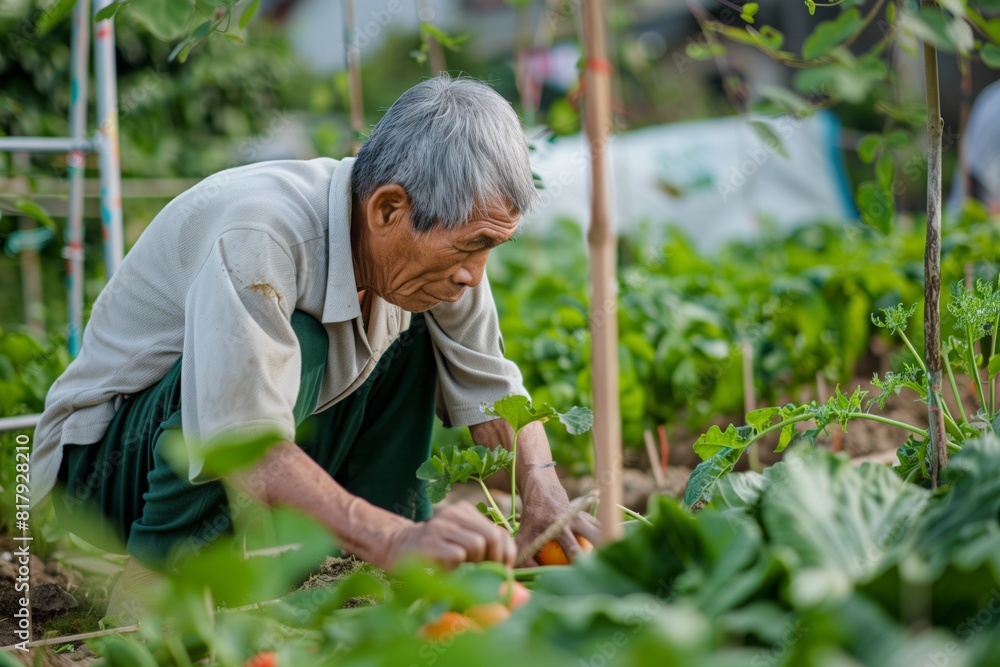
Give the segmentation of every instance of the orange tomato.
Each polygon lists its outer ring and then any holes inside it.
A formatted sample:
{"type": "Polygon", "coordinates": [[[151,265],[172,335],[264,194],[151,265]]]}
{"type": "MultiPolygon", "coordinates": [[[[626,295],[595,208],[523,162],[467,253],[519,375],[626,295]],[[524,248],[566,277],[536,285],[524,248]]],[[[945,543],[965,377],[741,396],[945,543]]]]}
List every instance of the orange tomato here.
{"type": "Polygon", "coordinates": [[[259,653],[253,656],[246,661],[244,667],[278,667],[277,653],[271,651],[259,653]]]}
{"type": "MultiPolygon", "coordinates": [[[[557,542],[553,540],[546,544],[538,553],[535,558],[540,565],[564,565],[569,564],[569,560],[563,549],[557,542]]],[[[584,553],[590,553],[593,549],[593,544],[588,540],[581,536],[576,536],[577,541],[584,553]]]]}
{"type": "Polygon", "coordinates": [[[500,591],[501,600],[508,600],[507,607],[511,610],[517,609],[530,601],[531,597],[531,593],[522,583],[515,581],[513,583],[513,589],[511,593],[509,582],[501,582],[500,591]]]}
{"type": "Polygon", "coordinates": [[[453,611],[447,611],[439,618],[433,622],[425,624],[420,631],[420,637],[435,641],[453,637],[467,631],[480,631],[480,627],[476,622],[464,615],[453,611]]]}
{"type": "Polygon", "coordinates": [[[510,610],[500,602],[487,603],[472,605],[467,608],[465,614],[474,621],[484,628],[492,627],[506,620],[510,615],[510,610]]]}

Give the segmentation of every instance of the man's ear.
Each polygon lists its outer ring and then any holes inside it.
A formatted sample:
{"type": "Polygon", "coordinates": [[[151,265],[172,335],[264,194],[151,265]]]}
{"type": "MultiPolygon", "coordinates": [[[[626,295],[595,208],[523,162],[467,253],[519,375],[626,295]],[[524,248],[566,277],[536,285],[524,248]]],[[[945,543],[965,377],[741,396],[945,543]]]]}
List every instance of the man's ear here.
{"type": "Polygon", "coordinates": [[[375,190],[365,203],[365,209],[369,230],[376,235],[384,235],[401,225],[409,226],[411,207],[409,198],[404,188],[397,184],[386,184],[375,190]]]}

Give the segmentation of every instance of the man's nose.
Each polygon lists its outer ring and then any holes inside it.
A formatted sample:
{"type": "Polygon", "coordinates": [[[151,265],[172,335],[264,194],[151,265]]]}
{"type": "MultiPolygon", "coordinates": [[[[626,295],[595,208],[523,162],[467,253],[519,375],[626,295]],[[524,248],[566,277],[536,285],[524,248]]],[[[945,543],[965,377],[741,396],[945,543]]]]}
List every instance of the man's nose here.
{"type": "Polygon", "coordinates": [[[457,270],[453,277],[454,282],[461,285],[474,288],[481,282],[484,274],[487,256],[485,252],[481,257],[472,257],[457,270]]]}

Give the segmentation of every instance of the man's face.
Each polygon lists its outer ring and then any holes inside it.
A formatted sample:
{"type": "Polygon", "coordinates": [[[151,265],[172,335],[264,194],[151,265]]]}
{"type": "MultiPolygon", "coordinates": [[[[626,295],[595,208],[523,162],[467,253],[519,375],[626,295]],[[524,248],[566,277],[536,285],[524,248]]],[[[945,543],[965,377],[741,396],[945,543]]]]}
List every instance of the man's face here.
{"type": "Polygon", "coordinates": [[[489,250],[513,238],[520,217],[505,208],[497,206],[475,212],[468,223],[454,229],[436,228],[428,232],[416,233],[410,224],[396,225],[390,234],[386,262],[386,287],[382,298],[410,312],[426,311],[442,301],[456,302],[469,287],[474,287],[482,281],[489,250]]]}

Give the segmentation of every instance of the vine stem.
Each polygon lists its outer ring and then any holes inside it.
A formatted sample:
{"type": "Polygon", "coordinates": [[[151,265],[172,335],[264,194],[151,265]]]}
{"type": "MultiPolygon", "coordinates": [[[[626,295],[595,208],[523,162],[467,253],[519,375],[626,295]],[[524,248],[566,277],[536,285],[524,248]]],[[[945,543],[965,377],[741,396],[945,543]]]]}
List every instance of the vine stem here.
{"type": "Polygon", "coordinates": [[[911,353],[917,362],[919,366],[926,376],[927,373],[927,367],[922,358],[922,355],[919,354],[906,335],[901,329],[896,332],[899,334],[905,345],[911,353]]]}
{"type": "MultiPolygon", "coordinates": [[[[926,438],[928,435],[928,431],[912,425],[886,417],[869,413],[861,412],[847,414],[848,419],[864,419],[898,427],[926,438]]],[[[777,431],[791,424],[804,421],[815,418],[814,414],[802,414],[782,421],[763,430],[754,436],[746,443],[745,448],[747,448],[767,434],[777,431]]]]}
{"type": "Polygon", "coordinates": [[[995,319],[991,339],[991,349],[990,358],[986,360],[987,366],[987,379],[989,383],[989,399],[990,403],[988,416],[991,420],[996,411],[996,395],[995,378],[990,376],[989,363],[996,354],[996,349],[998,333],[998,328],[1000,328],[1000,312],[995,319]]]}
{"type": "Polygon", "coordinates": [[[517,441],[519,430],[515,428],[511,444],[511,452],[513,460],[511,464],[511,508],[510,523],[504,522],[511,534],[515,534],[517,530],[516,511],[516,479],[517,457],[517,441]]]}
{"type": "Polygon", "coordinates": [[[942,359],[952,392],[959,410],[963,423],[968,424],[969,420],[960,395],[948,354],[943,354],[942,359]]]}
{"type": "MultiPolygon", "coordinates": [[[[904,343],[916,360],[919,366],[924,373],[926,378],[930,377],[927,367],[922,358],[903,331],[899,330],[898,332],[904,343]]],[[[960,436],[961,432],[950,411],[946,403],[944,401],[942,396],[939,404],[944,420],[953,427],[960,436]]],[[[930,385],[928,381],[928,392],[930,385]]],[[[938,373],[940,376],[940,369],[938,373]]]]}
{"type": "Polygon", "coordinates": [[[928,437],[928,431],[906,423],[882,416],[869,413],[853,413],[848,416],[852,419],[856,418],[874,421],[898,427],[924,437],[928,437]]]}
{"type": "Polygon", "coordinates": [[[971,328],[966,326],[966,335],[968,347],[968,351],[971,373],[970,371],[971,379],[974,381],[981,404],[985,411],[987,408],[987,403],[983,388],[978,366],[976,363],[976,356],[973,338],[971,328]]]}
{"type": "MultiPolygon", "coordinates": [[[[483,490],[489,504],[500,519],[503,525],[511,535],[515,535],[515,531],[511,526],[500,510],[488,488],[482,478],[477,478],[477,480],[483,490]]],[[[515,505],[515,499],[512,495],[512,505],[515,505]]]]}

